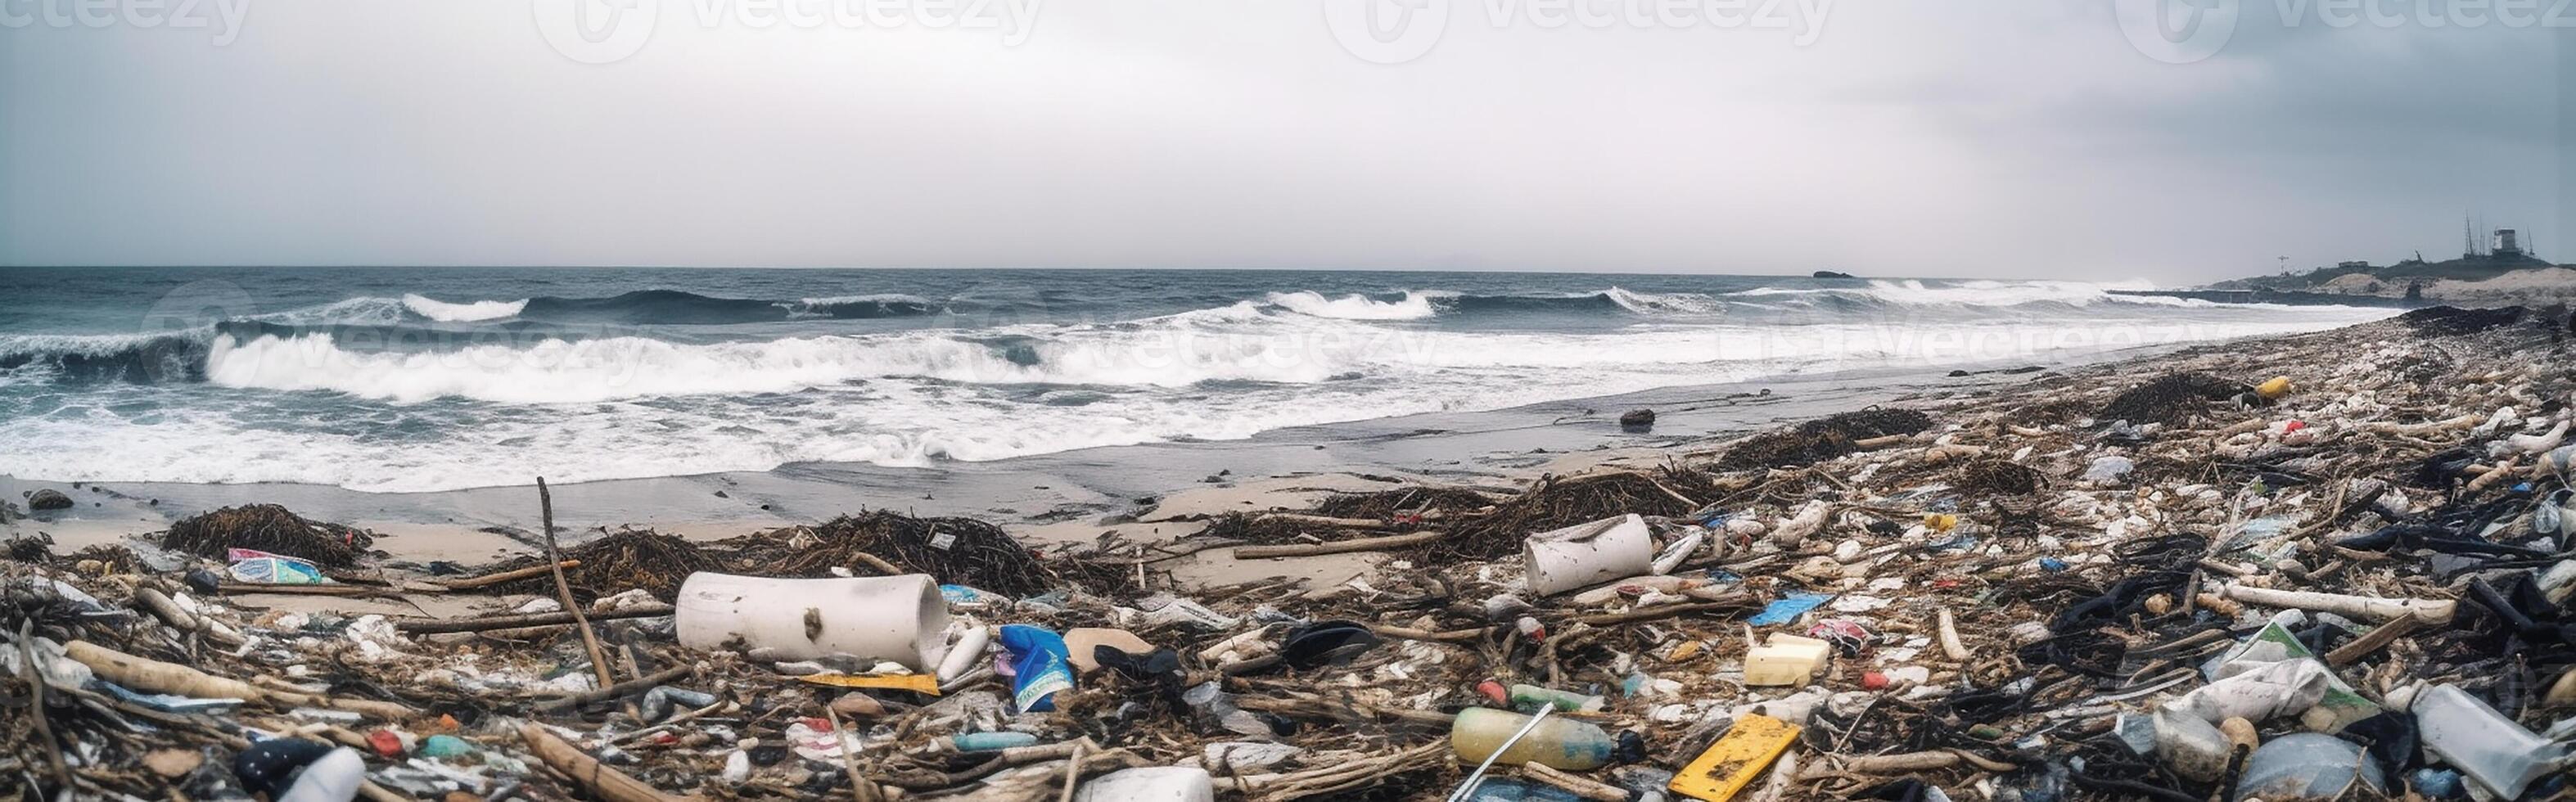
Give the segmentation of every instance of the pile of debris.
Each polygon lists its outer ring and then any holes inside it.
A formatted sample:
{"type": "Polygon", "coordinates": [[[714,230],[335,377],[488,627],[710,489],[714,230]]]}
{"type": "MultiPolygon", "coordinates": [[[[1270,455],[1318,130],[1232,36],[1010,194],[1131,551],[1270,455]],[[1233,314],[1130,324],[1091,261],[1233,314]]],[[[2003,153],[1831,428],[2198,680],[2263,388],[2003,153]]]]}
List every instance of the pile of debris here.
{"type": "Polygon", "coordinates": [[[2568,798],[2576,734],[2576,442],[2563,309],[2524,314],[2439,313],[2329,332],[2231,344],[1944,394],[1674,453],[1662,467],[1543,477],[1522,490],[1408,488],[1324,499],[1315,509],[1219,517],[1194,541],[1036,553],[990,523],[875,512],[700,546],[639,530],[445,581],[323,572],[364,561],[366,542],[276,511],[188,526],[125,559],[17,556],[0,579],[0,693],[33,703],[0,706],[0,787],[87,798],[540,799],[816,798],[1528,800],[2568,798]],[[1330,586],[1285,578],[1187,590],[1147,567],[1182,554],[1228,550],[1237,561],[1360,552],[1380,554],[1375,573],[1330,586]],[[254,600],[290,595],[495,595],[511,612],[462,618],[259,609],[254,600]],[[2401,379],[2432,363],[2439,381],[2401,379]]]}

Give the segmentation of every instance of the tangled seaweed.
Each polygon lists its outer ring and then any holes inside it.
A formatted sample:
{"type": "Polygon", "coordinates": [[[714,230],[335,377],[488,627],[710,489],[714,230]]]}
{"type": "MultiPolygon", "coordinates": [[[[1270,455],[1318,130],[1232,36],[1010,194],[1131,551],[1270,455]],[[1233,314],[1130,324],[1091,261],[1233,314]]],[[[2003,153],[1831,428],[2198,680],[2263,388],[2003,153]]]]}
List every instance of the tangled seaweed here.
{"type": "Polygon", "coordinates": [[[862,553],[881,559],[902,570],[928,573],[943,583],[960,584],[1013,596],[1042,593],[1057,575],[1027,547],[991,523],[966,517],[916,517],[883,510],[839,517],[803,530],[815,538],[812,546],[789,553],[780,563],[762,567],[769,575],[807,577],[830,576],[830,568],[866,565],[857,555],[862,553]]]}
{"type": "Polygon", "coordinates": [[[2435,335],[2464,335],[2492,329],[2519,321],[2525,315],[2526,307],[2517,306],[2489,309],[2464,309],[2448,306],[2436,306],[2408,311],[2396,318],[2418,334],[2435,335]]]}
{"type": "Polygon", "coordinates": [[[2224,400],[2249,391],[2246,385],[2204,373],[2185,372],[2165,375],[2119,394],[2101,410],[2098,419],[2105,422],[2125,420],[2134,423],[2171,423],[2180,421],[2206,410],[2212,402],[2224,400]]]}
{"type": "Polygon", "coordinates": [[[164,547],[214,559],[225,559],[229,548],[251,549],[304,559],[326,567],[341,568],[351,567],[372,547],[373,535],[367,531],[344,525],[308,520],[277,504],[260,504],[225,508],[184,519],[172,525],[161,542],[164,547]]]}
{"type": "Polygon", "coordinates": [[[1807,422],[1795,427],[1756,435],[1739,442],[1719,458],[1718,469],[1727,471],[1800,466],[1849,454],[1857,449],[1855,441],[1891,435],[1914,434],[1930,427],[1933,423],[1927,414],[1911,409],[1872,408],[1838,414],[1807,422]]]}
{"type": "Polygon", "coordinates": [[[1569,478],[1545,477],[1526,494],[1495,504],[1491,512],[1457,521],[1448,528],[1449,536],[1421,547],[1424,557],[1434,560],[1490,560],[1519,554],[1527,535],[1628,513],[1674,517],[1686,515],[1717,494],[1706,473],[1692,469],[1667,466],[1654,473],[1616,472],[1569,478]]]}
{"type": "Polygon", "coordinates": [[[1406,513],[1474,511],[1495,504],[1494,499],[1477,491],[1461,488],[1424,487],[1363,493],[1337,494],[1316,505],[1315,512],[1322,515],[1352,518],[1387,519],[1406,513]]]}
{"type": "Polygon", "coordinates": [[[2020,495],[2036,492],[2044,486],[2044,477],[2036,470],[2020,464],[2000,459],[1982,459],[1967,463],[1959,471],[1956,487],[1963,492],[1986,495],[2020,495]]]}
{"type": "MultiPolygon", "coordinates": [[[[629,588],[641,588],[662,601],[671,601],[689,574],[700,571],[723,571],[726,567],[703,548],[680,537],[646,530],[626,529],[562,551],[564,558],[581,561],[579,565],[563,572],[577,599],[593,599],[629,588]]],[[[550,595],[554,592],[551,575],[541,575],[494,586],[499,591],[550,595]]],[[[542,564],[542,557],[522,557],[500,566],[500,570],[542,564]]]]}

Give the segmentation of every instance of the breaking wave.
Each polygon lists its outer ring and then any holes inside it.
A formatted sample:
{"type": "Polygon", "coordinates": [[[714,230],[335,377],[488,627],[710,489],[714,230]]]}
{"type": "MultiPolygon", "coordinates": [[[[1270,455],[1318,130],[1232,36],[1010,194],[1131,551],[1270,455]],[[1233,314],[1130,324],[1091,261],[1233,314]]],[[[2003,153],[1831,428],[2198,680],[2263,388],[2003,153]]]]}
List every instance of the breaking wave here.
{"type": "Polygon", "coordinates": [[[525,299],[513,301],[479,301],[467,303],[450,303],[433,300],[417,294],[405,294],[401,299],[403,306],[411,312],[435,321],[450,322],[473,322],[517,316],[529,302],[525,299]]]}

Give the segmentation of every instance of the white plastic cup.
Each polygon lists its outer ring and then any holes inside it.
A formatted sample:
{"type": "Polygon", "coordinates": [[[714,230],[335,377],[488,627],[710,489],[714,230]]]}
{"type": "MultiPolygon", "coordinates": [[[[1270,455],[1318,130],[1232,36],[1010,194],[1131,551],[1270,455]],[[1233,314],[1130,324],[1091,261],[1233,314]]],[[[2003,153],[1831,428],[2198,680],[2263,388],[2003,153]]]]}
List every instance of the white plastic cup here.
{"type": "Polygon", "coordinates": [[[941,654],[948,620],[946,605],[933,578],[920,574],[886,577],[787,579],[698,572],[685,579],[674,606],[678,639],[685,647],[703,650],[768,650],[785,660],[804,660],[839,654],[896,662],[916,671],[930,671],[941,654]]]}

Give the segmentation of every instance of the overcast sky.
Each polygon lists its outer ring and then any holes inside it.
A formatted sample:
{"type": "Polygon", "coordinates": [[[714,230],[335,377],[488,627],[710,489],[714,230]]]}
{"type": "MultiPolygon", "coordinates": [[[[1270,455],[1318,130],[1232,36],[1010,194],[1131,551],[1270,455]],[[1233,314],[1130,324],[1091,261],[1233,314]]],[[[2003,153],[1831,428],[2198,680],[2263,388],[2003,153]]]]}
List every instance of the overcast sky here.
{"type": "MultiPolygon", "coordinates": [[[[108,5],[83,18],[68,0],[0,0],[0,260],[12,264],[384,264],[1408,268],[2092,278],[2193,282],[2343,260],[2457,255],[2464,211],[2531,232],[2544,256],[2576,262],[2566,121],[2576,8],[2559,19],[2429,27],[2490,9],[2387,0],[2378,20],[2339,27],[2308,0],[2200,0],[2234,10],[2183,37],[2135,44],[2112,0],[1953,3],[1787,0],[1754,25],[1692,0],[1575,0],[1584,15],[1560,21],[1544,0],[1416,0],[1406,29],[1381,7],[1377,39],[1350,36],[1376,0],[964,0],[956,10],[925,0],[792,0],[783,19],[760,0],[669,0],[610,22],[603,0],[167,0],[163,11],[108,5]],[[576,3],[592,4],[593,38],[565,34],[576,3]],[[158,19],[186,7],[205,27],[158,19]]],[[[2154,0],[2116,0],[2137,21],[2154,0]]]]}

